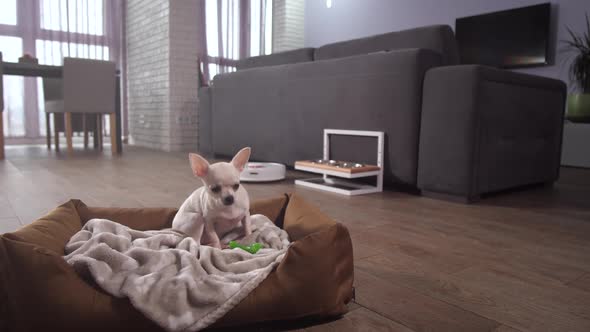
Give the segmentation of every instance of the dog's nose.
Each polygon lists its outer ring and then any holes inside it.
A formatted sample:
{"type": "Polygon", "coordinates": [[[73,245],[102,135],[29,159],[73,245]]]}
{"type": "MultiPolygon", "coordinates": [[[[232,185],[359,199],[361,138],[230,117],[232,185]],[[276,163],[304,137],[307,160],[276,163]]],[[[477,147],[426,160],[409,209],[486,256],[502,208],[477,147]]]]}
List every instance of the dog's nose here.
{"type": "Polygon", "coordinates": [[[223,201],[224,205],[229,205],[233,204],[234,200],[234,197],[232,196],[227,196],[223,198],[223,201]]]}

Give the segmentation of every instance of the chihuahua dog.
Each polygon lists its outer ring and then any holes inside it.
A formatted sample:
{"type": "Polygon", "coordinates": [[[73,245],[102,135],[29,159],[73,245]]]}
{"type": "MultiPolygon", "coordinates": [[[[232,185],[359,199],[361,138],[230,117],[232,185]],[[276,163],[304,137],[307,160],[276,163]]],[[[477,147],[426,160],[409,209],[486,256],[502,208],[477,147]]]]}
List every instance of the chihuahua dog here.
{"type": "Polygon", "coordinates": [[[222,245],[220,238],[241,225],[245,237],[251,234],[251,228],[248,193],[240,184],[240,174],[249,160],[251,149],[247,147],[240,150],[234,157],[230,163],[220,162],[210,165],[207,160],[197,154],[189,153],[190,164],[194,175],[202,180],[204,185],[193,192],[182,204],[172,223],[172,228],[188,235],[201,244],[208,245],[221,249],[222,245]]]}

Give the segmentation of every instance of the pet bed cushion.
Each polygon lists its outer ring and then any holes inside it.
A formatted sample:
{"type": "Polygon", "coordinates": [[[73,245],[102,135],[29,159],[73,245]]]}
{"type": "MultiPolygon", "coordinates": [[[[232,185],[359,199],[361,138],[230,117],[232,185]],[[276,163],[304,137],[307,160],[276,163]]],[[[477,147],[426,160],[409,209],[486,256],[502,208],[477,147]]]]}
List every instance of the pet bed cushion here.
{"type": "MultiPolygon", "coordinates": [[[[139,230],[161,229],[169,227],[177,210],[164,208],[100,208],[88,207],[79,200],[71,200],[57,208],[46,216],[12,233],[5,234],[0,237],[0,299],[0,330],[17,331],[45,330],[50,331],[79,330],[90,331],[121,330],[162,331],[159,327],[136,310],[126,298],[115,298],[105,293],[98,287],[80,278],[73,269],[62,257],[66,243],[91,218],[109,219],[139,230]]],[[[353,267],[352,246],[348,230],[342,225],[337,223],[297,196],[293,195],[252,203],[251,212],[264,214],[287,231],[293,243],[279,266],[252,292],[213,326],[231,326],[278,320],[291,320],[306,317],[320,318],[338,316],[348,311],[346,305],[352,296],[353,267]]]]}

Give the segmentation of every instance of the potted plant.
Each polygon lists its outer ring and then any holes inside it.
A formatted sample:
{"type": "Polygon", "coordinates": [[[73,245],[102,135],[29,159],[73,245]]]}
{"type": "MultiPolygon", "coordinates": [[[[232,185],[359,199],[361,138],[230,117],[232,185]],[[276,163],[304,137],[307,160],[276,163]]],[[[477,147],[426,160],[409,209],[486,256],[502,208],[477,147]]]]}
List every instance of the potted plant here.
{"type": "Polygon", "coordinates": [[[566,45],[566,51],[573,53],[575,56],[569,68],[570,80],[578,88],[581,93],[573,93],[569,95],[567,117],[571,122],[590,122],[590,21],[587,13],[586,16],[586,31],[582,34],[577,34],[567,27],[571,40],[564,41],[566,45]]]}
{"type": "Polygon", "coordinates": [[[18,59],[19,63],[23,63],[38,64],[38,59],[34,57],[30,54],[29,53],[25,53],[23,56],[18,59]]]}

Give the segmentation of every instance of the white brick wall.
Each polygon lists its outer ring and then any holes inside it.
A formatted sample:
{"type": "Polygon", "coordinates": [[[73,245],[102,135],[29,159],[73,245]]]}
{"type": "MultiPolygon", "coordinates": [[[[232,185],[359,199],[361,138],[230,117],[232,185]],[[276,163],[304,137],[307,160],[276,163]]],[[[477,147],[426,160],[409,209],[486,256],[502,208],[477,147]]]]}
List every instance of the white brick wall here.
{"type": "Polygon", "coordinates": [[[273,0],[273,53],[304,47],[304,16],[305,0],[273,0]]]}
{"type": "Polygon", "coordinates": [[[177,151],[196,151],[197,145],[198,118],[197,113],[198,72],[197,53],[197,4],[197,0],[170,0],[170,7],[170,92],[169,100],[170,112],[170,150],[177,151]]]}
{"type": "Polygon", "coordinates": [[[126,13],[127,49],[128,108],[130,144],[168,151],[197,150],[197,54],[196,39],[197,32],[196,12],[197,0],[128,0],[126,13]]]}

